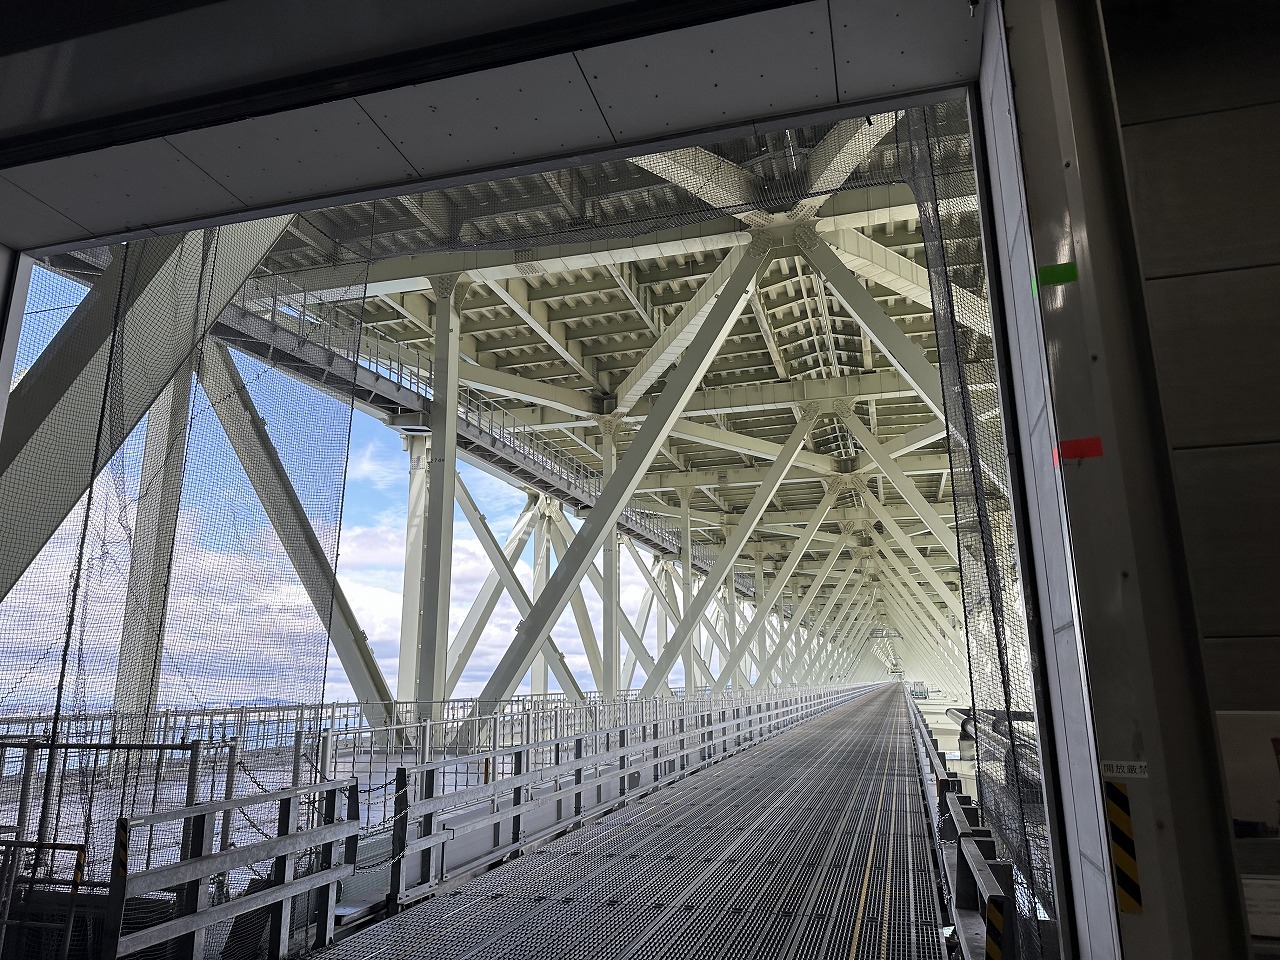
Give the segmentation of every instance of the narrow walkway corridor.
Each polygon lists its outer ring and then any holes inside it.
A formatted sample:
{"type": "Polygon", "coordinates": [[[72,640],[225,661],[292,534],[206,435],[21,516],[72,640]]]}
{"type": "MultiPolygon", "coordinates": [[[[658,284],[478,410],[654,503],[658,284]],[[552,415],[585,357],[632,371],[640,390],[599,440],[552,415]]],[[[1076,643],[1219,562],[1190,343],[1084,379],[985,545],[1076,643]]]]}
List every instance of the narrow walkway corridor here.
{"type": "Polygon", "coordinates": [[[325,954],[326,960],[418,960],[573,958],[895,958],[942,959],[928,837],[907,704],[897,684],[879,690],[642,800],[352,938],[325,954]]]}

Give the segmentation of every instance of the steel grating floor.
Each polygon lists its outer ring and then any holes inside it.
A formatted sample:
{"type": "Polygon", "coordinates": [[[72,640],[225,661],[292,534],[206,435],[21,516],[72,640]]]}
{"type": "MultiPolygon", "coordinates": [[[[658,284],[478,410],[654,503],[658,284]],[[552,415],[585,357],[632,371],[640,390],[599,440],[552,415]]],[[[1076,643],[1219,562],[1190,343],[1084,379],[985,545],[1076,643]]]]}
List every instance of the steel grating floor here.
{"type": "Polygon", "coordinates": [[[350,938],[322,955],[325,960],[532,960],[546,958],[884,958],[943,960],[928,835],[906,699],[897,684],[877,691],[730,758],[520,858],[350,938]]]}

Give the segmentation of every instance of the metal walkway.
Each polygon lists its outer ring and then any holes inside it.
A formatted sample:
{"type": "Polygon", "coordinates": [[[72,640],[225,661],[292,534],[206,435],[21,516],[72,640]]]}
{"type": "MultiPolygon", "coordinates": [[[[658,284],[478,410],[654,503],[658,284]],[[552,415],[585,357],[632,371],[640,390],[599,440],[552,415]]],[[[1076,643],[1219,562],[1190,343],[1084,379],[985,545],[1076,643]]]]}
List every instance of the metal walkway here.
{"type": "Polygon", "coordinates": [[[938,923],[930,846],[907,705],[899,686],[879,690],[699,773],[349,939],[323,955],[326,960],[418,960],[595,958],[944,958],[938,923]]]}

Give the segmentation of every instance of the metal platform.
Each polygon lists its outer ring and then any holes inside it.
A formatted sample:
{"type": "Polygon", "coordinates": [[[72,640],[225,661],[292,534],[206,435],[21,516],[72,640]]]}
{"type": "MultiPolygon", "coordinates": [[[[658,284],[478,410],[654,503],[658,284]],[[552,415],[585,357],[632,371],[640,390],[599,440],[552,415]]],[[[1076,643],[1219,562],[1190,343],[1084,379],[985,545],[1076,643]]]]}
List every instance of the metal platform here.
{"type": "Polygon", "coordinates": [[[938,958],[944,957],[937,914],[937,892],[907,701],[895,686],[871,694],[682,781],[347,940],[324,955],[326,960],[532,958],[938,958]]]}

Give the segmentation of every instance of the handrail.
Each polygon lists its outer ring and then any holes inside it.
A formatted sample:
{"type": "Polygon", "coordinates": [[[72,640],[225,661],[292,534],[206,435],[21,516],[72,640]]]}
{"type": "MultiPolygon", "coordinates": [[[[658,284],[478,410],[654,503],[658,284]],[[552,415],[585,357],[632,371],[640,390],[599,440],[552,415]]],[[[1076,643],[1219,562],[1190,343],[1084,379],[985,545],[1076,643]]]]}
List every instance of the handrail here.
{"type": "Polygon", "coordinates": [[[251,804],[257,805],[350,787],[358,782],[355,778],[343,778],[319,783],[291,787],[250,796],[239,796],[188,806],[157,811],[144,815],[125,819],[130,827],[146,826],[244,807],[251,804]]]}
{"type": "Polygon", "coordinates": [[[924,785],[933,805],[938,857],[943,866],[950,897],[949,909],[955,924],[962,956],[967,960],[1017,960],[1016,928],[1017,924],[1011,865],[997,858],[991,830],[981,825],[981,812],[970,797],[962,793],[958,774],[947,769],[945,758],[938,753],[936,741],[916,702],[911,700],[911,714],[922,757],[921,770],[926,776],[924,785]]]}
{"type": "Polygon", "coordinates": [[[106,913],[104,957],[124,957],[157,945],[179,941],[182,956],[202,956],[206,930],[215,924],[265,911],[269,958],[283,960],[288,954],[293,897],[317,890],[315,947],[324,947],[333,941],[339,881],[354,874],[360,825],[358,781],[350,778],[194,805],[138,818],[118,818],[106,913]],[[277,836],[213,852],[217,815],[230,809],[278,804],[277,836]],[[132,831],[180,821],[183,827],[179,861],[138,871],[129,870],[132,831]],[[218,905],[210,904],[210,882],[214,877],[270,859],[272,870],[258,890],[251,885],[242,895],[218,905]],[[127,903],[162,892],[176,892],[176,917],[126,933],[124,920],[127,903]],[[321,796],[320,823],[299,828],[300,799],[312,794],[321,796]],[[304,877],[294,878],[296,860],[304,851],[317,851],[316,869],[304,877]]]}
{"type": "Polygon", "coordinates": [[[434,891],[443,881],[475,872],[501,860],[530,843],[526,825],[532,815],[550,815],[551,822],[538,835],[560,833],[705,766],[822,711],[868,693],[873,684],[818,692],[781,691],[770,697],[749,701],[676,701],[690,706],[687,711],[660,716],[625,717],[612,727],[479,750],[460,757],[437,758],[397,768],[392,852],[392,880],[386,908],[392,913],[434,891]],[[486,782],[448,793],[439,792],[438,774],[463,764],[484,769],[486,782]],[[453,841],[484,829],[494,831],[490,846],[457,863],[446,861],[453,841]],[[531,769],[531,755],[551,752],[554,762],[531,769]],[[458,815],[468,815],[465,823],[455,822],[458,815]]]}

